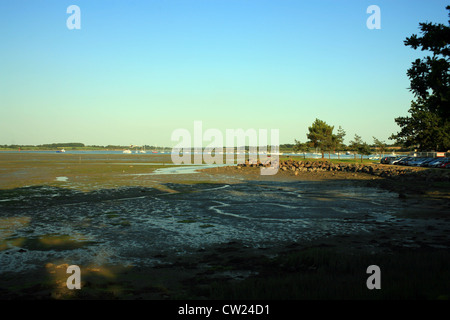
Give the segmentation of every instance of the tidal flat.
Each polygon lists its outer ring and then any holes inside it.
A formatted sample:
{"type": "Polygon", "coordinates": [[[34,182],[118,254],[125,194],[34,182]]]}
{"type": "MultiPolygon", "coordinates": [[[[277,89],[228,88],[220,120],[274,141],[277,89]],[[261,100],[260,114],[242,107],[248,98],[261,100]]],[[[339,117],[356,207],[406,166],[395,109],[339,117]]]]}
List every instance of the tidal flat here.
{"type": "Polygon", "coordinates": [[[139,154],[124,155],[92,154],[15,154],[1,153],[0,158],[0,298],[5,299],[262,299],[448,299],[450,295],[450,217],[447,185],[439,185],[431,192],[398,193],[395,188],[387,188],[385,179],[346,173],[304,173],[297,175],[280,171],[276,176],[260,176],[257,168],[238,169],[234,166],[180,168],[173,165],[169,155],[139,154]],[[383,275],[383,289],[376,292],[366,288],[366,267],[371,264],[380,265],[383,275]],[[68,265],[78,265],[81,270],[82,290],[69,290],[66,285],[68,265]]]}

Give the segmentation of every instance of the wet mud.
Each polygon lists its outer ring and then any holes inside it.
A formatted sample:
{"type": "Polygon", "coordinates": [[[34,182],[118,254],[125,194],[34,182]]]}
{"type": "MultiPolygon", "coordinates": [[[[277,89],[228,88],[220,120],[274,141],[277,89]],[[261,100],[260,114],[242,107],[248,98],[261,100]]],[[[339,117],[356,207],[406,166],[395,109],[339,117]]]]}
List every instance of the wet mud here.
{"type": "Polygon", "coordinates": [[[422,201],[418,198],[400,197],[398,192],[382,188],[369,177],[349,175],[294,176],[282,173],[275,176],[261,177],[254,171],[241,171],[231,167],[214,168],[183,174],[163,173],[170,166],[153,165],[137,164],[135,158],[117,163],[118,159],[92,160],[69,172],[58,167],[77,167],[76,158],[56,166],[53,158],[25,165],[18,160],[7,162],[12,168],[0,172],[4,178],[0,196],[0,277],[3,288],[0,292],[4,298],[71,298],[63,280],[58,280],[59,289],[55,290],[52,276],[58,274],[66,280],[65,268],[69,265],[79,265],[86,275],[84,284],[95,288],[88,297],[162,299],[176,297],[191,280],[200,276],[207,281],[218,279],[244,279],[258,274],[260,262],[285,252],[309,246],[331,247],[344,252],[362,252],[370,254],[391,253],[397,250],[448,250],[450,246],[450,220],[447,202],[443,199],[422,201]],[[37,181],[24,179],[21,185],[11,177],[19,173],[21,164],[37,181]],[[113,289],[115,281],[126,282],[128,289],[115,294],[113,289]],[[14,180],[13,186],[4,186],[9,178],[14,180]],[[46,279],[36,284],[32,279],[46,279]],[[105,286],[94,287],[105,280],[105,286]],[[101,165],[102,170],[90,170],[101,165]]]}

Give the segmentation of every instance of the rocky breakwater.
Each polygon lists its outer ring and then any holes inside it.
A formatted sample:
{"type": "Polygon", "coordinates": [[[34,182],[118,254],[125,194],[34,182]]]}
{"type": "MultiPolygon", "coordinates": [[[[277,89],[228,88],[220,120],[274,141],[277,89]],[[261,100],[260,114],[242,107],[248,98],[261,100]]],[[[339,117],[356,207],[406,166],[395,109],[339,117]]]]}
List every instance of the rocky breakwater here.
{"type": "MultiPolygon", "coordinates": [[[[340,163],[335,163],[327,161],[299,161],[291,159],[279,162],[279,171],[298,175],[305,172],[329,172],[334,173],[343,172],[355,174],[360,174],[371,175],[377,177],[405,181],[411,180],[414,181],[423,181],[432,182],[439,181],[450,182],[450,170],[429,168],[397,166],[393,165],[374,164],[340,163]]],[[[248,160],[244,163],[236,165],[238,169],[254,167],[270,166],[270,162],[262,163],[259,161],[252,161],[248,160]]]]}

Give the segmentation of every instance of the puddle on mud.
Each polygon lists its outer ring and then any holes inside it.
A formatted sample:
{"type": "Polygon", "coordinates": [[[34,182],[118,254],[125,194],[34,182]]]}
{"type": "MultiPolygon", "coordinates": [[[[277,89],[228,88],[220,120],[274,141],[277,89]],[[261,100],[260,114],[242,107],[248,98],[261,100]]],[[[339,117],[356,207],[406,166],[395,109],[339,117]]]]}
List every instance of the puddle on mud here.
{"type": "Polygon", "coordinates": [[[165,184],[175,192],[167,193],[154,188],[135,187],[96,190],[88,193],[49,186],[20,188],[12,190],[0,190],[0,219],[15,227],[0,229],[0,272],[17,272],[43,265],[48,261],[62,260],[69,264],[81,265],[95,263],[100,253],[104,262],[127,265],[151,265],[160,262],[158,255],[189,253],[210,245],[237,241],[251,247],[263,247],[278,243],[317,239],[321,237],[374,232],[382,226],[396,223],[395,214],[401,211],[405,205],[396,194],[365,187],[328,182],[300,181],[295,182],[249,181],[235,184],[165,184]]]}
{"type": "Polygon", "coordinates": [[[166,163],[162,162],[163,163],[155,162],[156,163],[148,162],[120,162],[118,163],[107,163],[110,165],[118,165],[123,166],[125,165],[130,166],[128,165],[137,166],[162,166],[160,165],[167,166],[172,166],[176,164],[170,163],[166,163]]]}
{"type": "Polygon", "coordinates": [[[200,173],[196,170],[212,168],[216,167],[229,166],[228,164],[224,164],[220,165],[216,164],[206,165],[187,164],[179,165],[170,164],[174,166],[167,168],[159,168],[150,173],[130,174],[134,176],[158,175],[164,175],[191,174],[200,173]]]}

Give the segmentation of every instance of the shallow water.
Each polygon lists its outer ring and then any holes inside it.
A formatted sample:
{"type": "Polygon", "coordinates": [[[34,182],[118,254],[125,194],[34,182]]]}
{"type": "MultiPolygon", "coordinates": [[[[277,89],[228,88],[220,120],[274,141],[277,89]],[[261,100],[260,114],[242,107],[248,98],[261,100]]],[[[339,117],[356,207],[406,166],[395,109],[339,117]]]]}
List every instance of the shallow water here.
{"type": "Polygon", "coordinates": [[[199,172],[197,170],[224,166],[228,166],[228,164],[218,164],[198,165],[194,165],[196,164],[189,165],[184,164],[180,165],[175,165],[172,167],[165,168],[161,168],[157,169],[150,173],[134,174],[135,175],[143,176],[144,175],[165,175],[170,174],[168,175],[177,174],[194,174],[199,172]]]}
{"type": "Polygon", "coordinates": [[[278,243],[314,239],[327,236],[373,232],[383,224],[393,223],[395,214],[403,209],[404,205],[395,194],[372,188],[358,187],[348,183],[301,181],[293,182],[252,181],[236,184],[166,184],[169,188],[178,192],[167,193],[156,189],[139,187],[110,190],[105,189],[87,193],[49,186],[21,188],[12,190],[0,190],[0,273],[8,271],[19,272],[55,261],[71,264],[115,263],[129,265],[150,265],[158,263],[161,255],[189,253],[209,245],[237,241],[252,247],[263,247],[278,243]],[[47,247],[41,244],[51,239],[55,245],[47,247]],[[69,237],[72,241],[59,240],[60,235],[69,237]]]}

